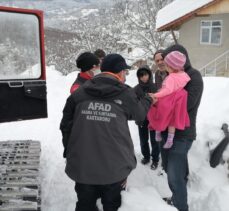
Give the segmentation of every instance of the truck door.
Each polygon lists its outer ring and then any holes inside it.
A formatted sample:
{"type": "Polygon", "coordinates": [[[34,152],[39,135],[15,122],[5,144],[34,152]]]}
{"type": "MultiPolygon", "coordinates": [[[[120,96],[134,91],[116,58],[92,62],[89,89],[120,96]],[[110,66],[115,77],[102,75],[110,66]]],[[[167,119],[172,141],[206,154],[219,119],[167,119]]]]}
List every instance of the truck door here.
{"type": "Polygon", "coordinates": [[[48,117],[47,116],[46,82],[45,71],[45,61],[44,38],[43,13],[39,10],[21,9],[5,7],[0,7],[0,122],[5,122],[48,117]]]}

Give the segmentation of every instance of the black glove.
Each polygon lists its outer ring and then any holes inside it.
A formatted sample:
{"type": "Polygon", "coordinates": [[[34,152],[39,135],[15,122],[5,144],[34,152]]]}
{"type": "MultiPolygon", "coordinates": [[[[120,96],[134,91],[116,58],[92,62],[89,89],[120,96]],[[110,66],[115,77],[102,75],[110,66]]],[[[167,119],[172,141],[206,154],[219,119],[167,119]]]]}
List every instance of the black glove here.
{"type": "Polygon", "coordinates": [[[146,118],[145,120],[141,121],[135,121],[136,125],[138,125],[140,127],[148,127],[149,122],[148,121],[146,118]]]}
{"type": "Polygon", "coordinates": [[[144,121],[135,121],[135,124],[139,126],[139,127],[143,127],[144,125],[144,121]]]}
{"type": "Polygon", "coordinates": [[[67,148],[69,138],[70,134],[71,133],[65,132],[62,131],[62,141],[64,148],[63,157],[66,158],[67,148]]]}

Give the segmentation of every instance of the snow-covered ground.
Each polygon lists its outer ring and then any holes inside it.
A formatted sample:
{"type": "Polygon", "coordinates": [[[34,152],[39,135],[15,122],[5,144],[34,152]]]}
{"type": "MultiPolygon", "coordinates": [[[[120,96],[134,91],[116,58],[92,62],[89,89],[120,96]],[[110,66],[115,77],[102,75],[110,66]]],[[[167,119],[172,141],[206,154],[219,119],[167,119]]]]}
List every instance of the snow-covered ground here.
{"type": "MultiPolygon", "coordinates": [[[[48,105],[48,111],[49,115],[48,119],[34,120],[0,124],[0,141],[7,140],[31,139],[41,141],[42,150],[41,159],[41,168],[40,175],[42,187],[42,211],[70,211],[74,210],[76,199],[76,195],[74,191],[74,182],[69,179],[65,174],[64,170],[65,166],[65,161],[62,156],[63,150],[59,125],[62,115],[62,110],[69,92],[69,89],[77,74],[76,72],[72,73],[67,76],[63,76],[52,67],[47,67],[48,105]]],[[[207,146],[207,142],[211,142],[213,147],[223,138],[223,134],[220,128],[223,122],[229,123],[229,98],[226,96],[229,89],[229,78],[204,78],[204,92],[198,115],[197,124],[197,128],[198,136],[192,147],[189,155],[190,169],[190,179],[188,185],[188,191],[190,211],[229,211],[229,182],[227,164],[221,165],[214,169],[209,166],[209,150],[207,146]]],[[[166,174],[160,175],[161,169],[155,171],[151,170],[149,166],[144,166],[138,163],[137,168],[131,174],[128,180],[128,186],[127,191],[122,193],[123,199],[122,206],[119,211],[175,211],[176,209],[166,204],[161,198],[161,196],[170,196],[170,192],[167,184],[166,174]]],[[[141,158],[138,133],[137,128],[134,122],[129,122],[129,124],[138,160],[139,162],[141,158]]],[[[131,71],[126,82],[132,86],[137,83],[136,75],[136,71],[131,71]]],[[[229,149],[224,154],[225,159],[229,158],[229,149]]],[[[97,203],[101,208],[101,202],[97,203]]]]}

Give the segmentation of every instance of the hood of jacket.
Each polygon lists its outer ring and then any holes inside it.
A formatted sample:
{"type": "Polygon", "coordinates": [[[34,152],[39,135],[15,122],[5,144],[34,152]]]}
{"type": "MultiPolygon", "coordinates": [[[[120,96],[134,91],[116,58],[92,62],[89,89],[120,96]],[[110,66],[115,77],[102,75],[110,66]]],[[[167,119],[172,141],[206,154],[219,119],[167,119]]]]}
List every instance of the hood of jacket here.
{"type": "Polygon", "coordinates": [[[119,80],[109,75],[108,75],[101,73],[93,78],[93,79],[87,81],[83,86],[86,93],[92,96],[100,98],[107,98],[114,97],[118,95],[128,88],[129,86],[120,82],[119,80]]]}
{"type": "Polygon", "coordinates": [[[150,86],[148,85],[152,84],[153,79],[152,78],[152,73],[149,67],[148,66],[144,66],[138,69],[136,74],[138,78],[138,81],[141,86],[150,86]],[[142,71],[146,71],[149,75],[149,79],[147,83],[144,83],[140,80],[139,75],[142,71]]]}

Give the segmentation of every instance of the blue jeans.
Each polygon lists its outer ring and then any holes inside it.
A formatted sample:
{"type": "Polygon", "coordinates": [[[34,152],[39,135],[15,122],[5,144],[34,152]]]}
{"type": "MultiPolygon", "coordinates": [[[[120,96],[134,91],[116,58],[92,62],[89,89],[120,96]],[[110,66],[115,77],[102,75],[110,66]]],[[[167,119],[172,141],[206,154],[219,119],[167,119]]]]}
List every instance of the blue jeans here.
{"type": "Polygon", "coordinates": [[[188,152],[192,145],[193,141],[194,140],[186,139],[180,139],[178,140],[174,139],[174,143],[171,149],[163,149],[162,145],[163,146],[165,142],[164,139],[161,143],[161,147],[162,165],[167,174],[168,178],[168,182],[170,189],[172,192],[172,201],[175,207],[180,211],[188,211],[187,194],[187,183],[189,171],[188,162],[188,157],[187,159],[188,152]]]}

